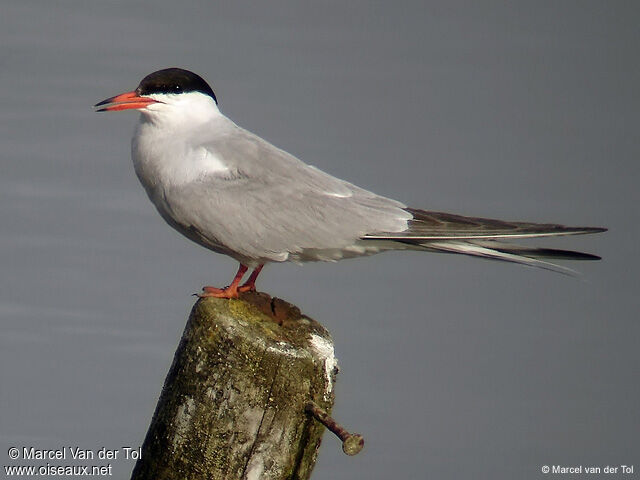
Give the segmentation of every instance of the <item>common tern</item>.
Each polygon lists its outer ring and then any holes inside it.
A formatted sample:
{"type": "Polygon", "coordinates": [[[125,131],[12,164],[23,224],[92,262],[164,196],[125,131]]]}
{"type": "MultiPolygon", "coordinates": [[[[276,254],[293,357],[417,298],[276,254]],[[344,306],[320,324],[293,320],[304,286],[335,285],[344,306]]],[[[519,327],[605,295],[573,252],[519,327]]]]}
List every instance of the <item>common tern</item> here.
{"type": "Polygon", "coordinates": [[[240,292],[255,290],[255,282],[264,264],[272,262],[334,261],[392,250],[411,250],[462,254],[522,264],[567,273],[572,270],[541,259],[595,260],[601,257],[585,253],[512,244],[507,240],[604,232],[605,228],[504,221],[410,208],[398,201],[381,196],[334,177],[300,160],[234,123],[219,110],[216,96],[208,83],[195,73],[179,68],[168,68],[151,73],[143,79],[135,90],[109,98],[95,105],[97,111],[139,110],[141,114],[132,141],[132,157],[136,174],[159,213],[169,225],[199,245],[238,260],[240,266],[231,284],[225,288],[203,287],[202,297],[236,298],[240,292]],[[247,281],[241,285],[242,279],[249,268],[253,269],[247,281]]]}

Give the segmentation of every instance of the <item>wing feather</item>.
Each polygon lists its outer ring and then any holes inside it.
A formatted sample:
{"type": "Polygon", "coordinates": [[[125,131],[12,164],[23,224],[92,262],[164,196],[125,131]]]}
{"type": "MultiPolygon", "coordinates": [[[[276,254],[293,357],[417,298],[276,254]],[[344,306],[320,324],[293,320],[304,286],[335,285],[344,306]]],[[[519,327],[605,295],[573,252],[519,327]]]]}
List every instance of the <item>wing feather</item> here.
{"type": "Polygon", "coordinates": [[[293,156],[245,130],[237,128],[233,132],[203,146],[215,156],[223,159],[234,176],[209,175],[175,188],[169,186],[164,190],[163,215],[172,226],[204,246],[233,256],[241,261],[281,261],[307,250],[339,250],[353,247],[361,237],[372,231],[404,231],[411,216],[401,203],[375,194],[305,164],[293,156]]]}
{"type": "Polygon", "coordinates": [[[200,146],[221,160],[231,174],[206,176],[176,187],[170,184],[164,185],[154,198],[154,202],[165,219],[175,228],[195,241],[213,250],[230,255],[247,265],[305,257],[304,252],[310,252],[308,259],[332,258],[333,253],[348,251],[361,242],[368,244],[362,254],[398,248],[407,248],[469,255],[523,264],[569,274],[574,271],[539,259],[595,259],[600,257],[579,252],[514,245],[502,240],[604,232],[605,228],[583,227],[505,221],[408,208],[401,203],[375,194],[305,164],[293,156],[230,122],[216,129],[214,138],[210,137],[200,146]]]}
{"type": "Polygon", "coordinates": [[[544,258],[578,260],[597,260],[601,258],[587,253],[565,250],[534,247],[507,243],[504,239],[513,239],[597,233],[607,231],[603,227],[572,227],[556,224],[543,224],[524,222],[513,222],[477,217],[469,217],[447,213],[406,208],[413,218],[409,220],[407,229],[402,232],[387,232],[370,234],[362,238],[366,241],[394,241],[420,249],[439,252],[461,254],[527,265],[574,276],[576,271],[539,259],[544,258]]]}
{"type": "Polygon", "coordinates": [[[524,222],[512,222],[486,218],[462,216],[448,213],[405,208],[414,217],[409,220],[408,228],[402,232],[379,232],[366,235],[366,239],[403,239],[415,241],[439,240],[488,239],[511,238],[511,239],[597,233],[606,231],[606,228],[594,227],[572,227],[556,224],[543,224],[524,222]]]}

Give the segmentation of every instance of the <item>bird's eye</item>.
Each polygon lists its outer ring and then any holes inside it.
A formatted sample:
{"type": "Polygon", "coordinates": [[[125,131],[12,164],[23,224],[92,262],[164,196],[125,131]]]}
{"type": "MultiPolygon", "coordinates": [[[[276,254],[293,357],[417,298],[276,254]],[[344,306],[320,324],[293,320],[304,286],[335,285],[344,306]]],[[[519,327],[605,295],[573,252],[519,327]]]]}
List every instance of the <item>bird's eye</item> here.
{"type": "Polygon", "coordinates": [[[174,91],[178,93],[182,91],[182,87],[179,85],[175,85],[173,89],[174,89],[174,91]]]}

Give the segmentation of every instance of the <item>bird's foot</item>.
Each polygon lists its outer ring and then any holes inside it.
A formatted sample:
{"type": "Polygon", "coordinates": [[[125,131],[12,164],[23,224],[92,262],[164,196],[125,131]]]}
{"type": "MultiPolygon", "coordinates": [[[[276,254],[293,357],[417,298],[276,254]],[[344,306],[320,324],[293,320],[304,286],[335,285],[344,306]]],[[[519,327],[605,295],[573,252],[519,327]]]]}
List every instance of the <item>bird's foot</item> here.
{"type": "Polygon", "coordinates": [[[195,295],[201,298],[211,297],[222,298],[238,298],[240,293],[256,291],[255,283],[258,276],[264,265],[260,265],[254,269],[247,281],[243,284],[239,285],[248,268],[244,265],[240,264],[238,271],[231,284],[223,289],[209,286],[202,287],[203,292],[195,295]]]}
{"type": "Polygon", "coordinates": [[[239,287],[238,288],[238,292],[242,293],[247,292],[252,292],[256,291],[256,287],[255,284],[250,284],[246,283],[239,287]]]}
{"type": "Polygon", "coordinates": [[[239,288],[243,288],[233,284],[224,288],[220,288],[208,286],[203,287],[202,293],[195,294],[200,298],[205,298],[209,297],[224,298],[230,299],[231,298],[238,298],[239,294],[239,288]]]}

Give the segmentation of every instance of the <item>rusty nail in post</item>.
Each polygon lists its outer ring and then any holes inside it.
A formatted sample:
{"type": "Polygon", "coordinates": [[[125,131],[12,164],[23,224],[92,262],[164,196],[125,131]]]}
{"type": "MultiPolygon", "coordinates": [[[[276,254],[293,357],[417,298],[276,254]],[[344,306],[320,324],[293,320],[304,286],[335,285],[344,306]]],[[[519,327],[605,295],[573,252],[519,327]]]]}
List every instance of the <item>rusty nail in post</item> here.
{"type": "Polygon", "coordinates": [[[342,448],[344,453],[351,456],[355,455],[363,449],[364,443],[364,439],[362,435],[349,433],[344,427],[339,424],[323,409],[314,402],[310,401],[305,406],[305,411],[312,416],[342,440],[342,448]]]}

